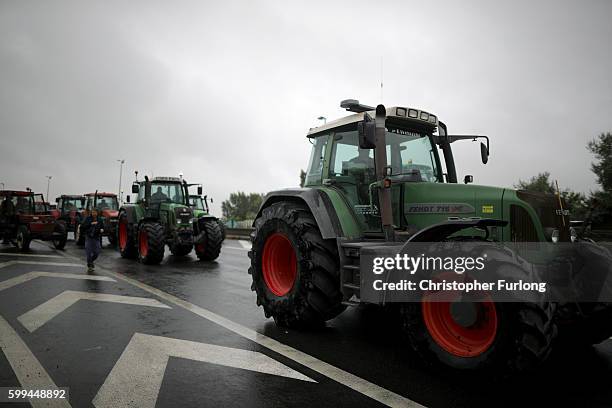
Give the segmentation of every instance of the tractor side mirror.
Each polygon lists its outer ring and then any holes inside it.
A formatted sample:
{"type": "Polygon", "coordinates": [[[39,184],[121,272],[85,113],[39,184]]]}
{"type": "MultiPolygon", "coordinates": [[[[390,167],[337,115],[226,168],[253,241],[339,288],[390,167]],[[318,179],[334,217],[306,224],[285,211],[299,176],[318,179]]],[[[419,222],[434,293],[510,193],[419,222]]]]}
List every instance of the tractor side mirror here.
{"type": "Polygon", "coordinates": [[[198,186],[197,190],[197,194],[200,196],[202,195],[203,191],[203,190],[202,186],[198,186]]]}
{"type": "Polygon", "coordinates": [[[464,178],[464,184],[474,183],[473,182],[473,176],[471,175],[466,175],[464,178]]]}
{"type": "Polygon", "coordinates": [[[212,203],[214,203],[213,199],[211,196],[210,201],[212,203]]]}
{"type": "Polygon", "coordinates": [[[374,121],[368,121],[366,120],[362,122],[359,122],[358,126],[359,144],[360,149],[374,149],[376,145],[375,146],[376,134],[376,127],[374,121]]]}
{"type": "Polygon", "coordinates": [[[56,197],[55,202],[58,203],[59,203],[60,197],[56,197]]]}
{"type": "Polygon", "coordinates": [[[481,159],[483,164],[487,164],[489,155],[489,152],[487,146],[483,143],[481,141],[480,145],[481,155],[481,159]]]}
{"type": "Polygon", "coordinates": [[[138,194],[139,192],[139,185],[137,184],[133,184],[132,187],[132,194],[138,194]]]}
{"type": "Polygon", "coordinates": [[[131,199],[131,197],[132,196],[128,195],[126,197],[126,202],[129,203],[130,203],[131,199]]]}

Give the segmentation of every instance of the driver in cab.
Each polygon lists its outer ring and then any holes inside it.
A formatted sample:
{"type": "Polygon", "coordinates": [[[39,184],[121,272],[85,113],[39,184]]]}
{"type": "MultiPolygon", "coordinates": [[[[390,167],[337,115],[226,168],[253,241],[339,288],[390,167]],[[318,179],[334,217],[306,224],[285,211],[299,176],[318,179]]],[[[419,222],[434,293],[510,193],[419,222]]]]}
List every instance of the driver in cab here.
{"type": "Polygon", "coordinates": [[[151,201],[154,202],[160,203],[165,201],[169,199],[168,198],[162,191],[162,187],[158,186],[156,190],[156,192],[151,195],[151,201]]]}

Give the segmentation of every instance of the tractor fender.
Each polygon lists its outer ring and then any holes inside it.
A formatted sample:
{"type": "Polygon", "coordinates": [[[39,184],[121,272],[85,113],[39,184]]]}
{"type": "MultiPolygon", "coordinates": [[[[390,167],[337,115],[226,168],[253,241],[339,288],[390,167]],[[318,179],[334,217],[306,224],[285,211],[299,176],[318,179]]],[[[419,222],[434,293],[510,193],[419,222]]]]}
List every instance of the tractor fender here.
{"type": "Polygon", "coordinates": [[[307,205],[316,221],[321,233],[323,239],[334,239],[343,235],[342,228],[331,200],[326,193],[317,189],[309,188],[300,188],[296,189],[287,189],[270,192],[265,196],[258,212],[256,218],[260,218],[263,209],[277,202],[291,202],[302,203],[307,205]]]}
{"type": "Polygon", "coordinates": [[[461,230],[471,228],[483,228],[497,226],[501,227],[505,226],[509,223],[503,220],[482,218],[476,219],[467,218],[467,219],[450,220],[429,226],[419,231],[409,238],[407,242],[436,242],[444,239],[461,230]]]}
{"type": "Polygon", "coordinates": [[[119,212],[119,216],[121,216],[121,213],[125,213],[129,224],[138,224],[138,219],[135,208],[132,206],[125,206],[127,207],[122,207],[119,212]]]}

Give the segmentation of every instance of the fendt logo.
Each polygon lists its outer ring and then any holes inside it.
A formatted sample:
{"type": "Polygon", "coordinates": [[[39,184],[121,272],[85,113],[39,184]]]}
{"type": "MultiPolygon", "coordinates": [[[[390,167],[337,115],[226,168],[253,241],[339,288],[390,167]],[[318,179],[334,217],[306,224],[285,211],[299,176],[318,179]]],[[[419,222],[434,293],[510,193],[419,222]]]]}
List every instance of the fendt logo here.
{"type": "Polygon", "coordinates": [[[475,211],[474,207],[468,204],[462,203],[421,203],[419,204],[414,204],[409,206],[406,211],[409,213],[414,213],[447,214],[449,213],[454,214],[463,213],[461,214],[470,213],[474,213],[475,211]]]}

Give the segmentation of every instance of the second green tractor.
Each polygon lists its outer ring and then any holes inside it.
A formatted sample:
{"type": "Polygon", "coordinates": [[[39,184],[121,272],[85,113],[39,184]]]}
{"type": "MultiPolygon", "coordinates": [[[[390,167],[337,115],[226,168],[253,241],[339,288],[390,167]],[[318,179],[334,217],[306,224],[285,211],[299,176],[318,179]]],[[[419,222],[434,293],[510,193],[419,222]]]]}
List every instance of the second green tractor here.
{"type": "MultiPolygon", "coordinates": [[[[217,218],[206,212],[195,213],[189,202],[189,184],[177,177],[156,177],[150,180],[146,175],[144,180],[133,182],[132,193],[137,195],[136,203],[129,203],[122,206],[119,212],[118,245],[121,256],[125,258],[138,258],[143,264],[158,264],[163,260],[166,244],[174,256],[186,256],[194,249],[199,260],[208,261],[215,260],[219,256],[223,240],[223,234],[217,218]]],[[[202,187],[198,185],[198,195],[202,193],[202,187]]]]}

